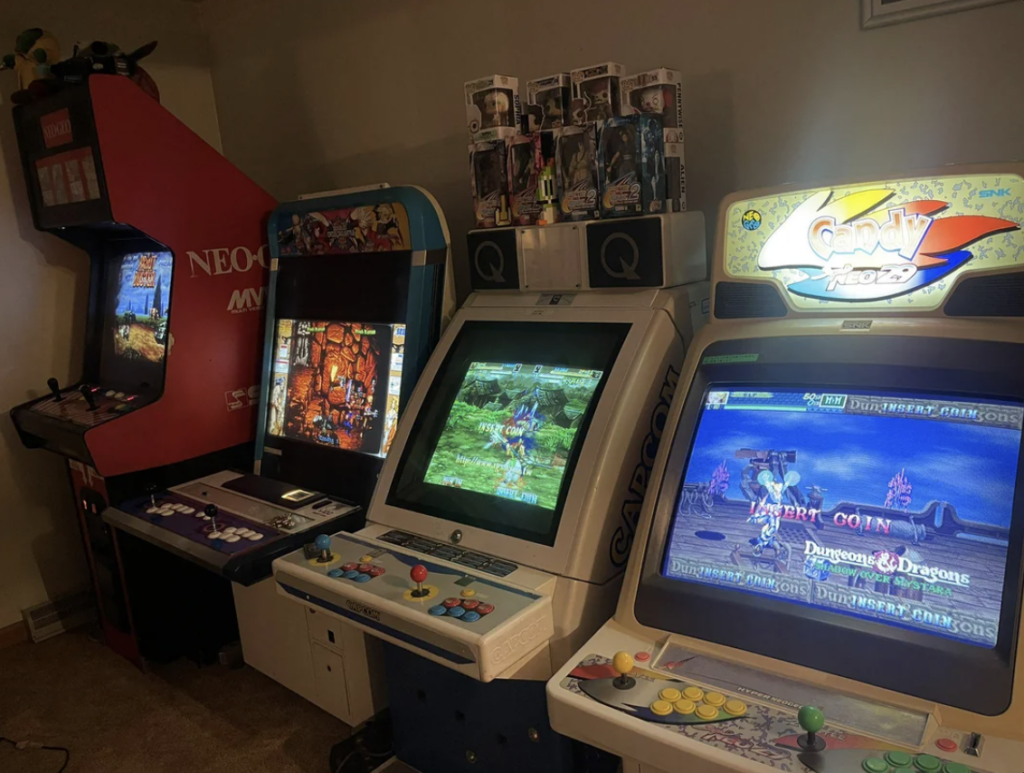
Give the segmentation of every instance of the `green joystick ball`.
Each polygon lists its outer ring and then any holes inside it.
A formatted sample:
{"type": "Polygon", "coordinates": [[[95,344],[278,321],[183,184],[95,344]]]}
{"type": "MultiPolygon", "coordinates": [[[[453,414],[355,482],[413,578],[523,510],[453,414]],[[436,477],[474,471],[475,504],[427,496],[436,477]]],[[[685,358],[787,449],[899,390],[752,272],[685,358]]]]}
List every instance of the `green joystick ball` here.
{"type": "Polygon", "coordinates": [[[826,747],[825,741],[816,735],[824,727],[825,719],[823,712],[815,706],[802,706],[798,712],[798,721],[805,734],[798,737],[797,742],[801,749],[810,752],[820,752],[826,747]]]}

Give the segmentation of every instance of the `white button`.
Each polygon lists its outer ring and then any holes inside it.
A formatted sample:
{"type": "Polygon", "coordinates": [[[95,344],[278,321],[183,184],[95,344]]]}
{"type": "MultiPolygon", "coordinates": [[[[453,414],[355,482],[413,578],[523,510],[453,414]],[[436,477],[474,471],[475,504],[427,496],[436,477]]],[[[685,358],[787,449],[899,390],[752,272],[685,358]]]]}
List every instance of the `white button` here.
{"type": "Polygon", "coordinates": [[[192,514],[195,512],[195,508],[183,505],[180,511],[185,514],[192,514]]]}
{"type": "Polygon", "coordinates": [[[232,543],[240,541],[241,538],[234,534],[229,535],[224,538],[226,542],[232,543]]]}
{"type": "Polygon", "coordinates": [[[125,398],[125,393],[123,392],[118,392],[114,394],[115,398],[120,400],[125,398]]]}
{"type": "Polygon", "coordinates": [[[233,534],[237,531],[238,531],[237,527],[227,527],[222,531],[226,534],[233,534]]]}
{"type": "Polygon", "coordinates": [[[105,396],[109,398],[114,397],[115,393],[114,390],[109,390],[105,392],[105,396]]]}
{"type": "Polygon", "coordinates": [[[165,511],[161,511],[159,514],[163,517],[169,517],[176,514],[172,510],[172,512],[165,511]]]}
{"type": "Polygon", "coordinates": [[[255,533],[257,533],[252,530],[247,528],[236,532],[239,536],[244,537],[248,537],[255,533]]]}
{"type": "Polygon", "coordinates": [[[207,539],[212,540],[221,538],[223,536],[221,532],[214,531],[207,534],[207,539]]]}
{"type": "Polygon", "coordinates": [[[204,515],[201,516],[203,521],[210,521],[211,519],[211,517],[204,514],[204,515]]]}
{"type": "Polygon", "coordinates": [[[264,535],[260,533],[255,533],[248,536],[249,541],[259,541],[263,539],[264,535]]]}
{"type": "Polygon", "coordinates": [[[172,508],[164,507],[159,509],[159,514],[163,516],[169,516],[174,514],[175,512],[172,508]]]}
{"type": "Polygon", "coordinates": [[[161,508],[156,506],[152,506],[148,508],[146,512],[150,514],[154,514],[160,512],[161,508]]]}

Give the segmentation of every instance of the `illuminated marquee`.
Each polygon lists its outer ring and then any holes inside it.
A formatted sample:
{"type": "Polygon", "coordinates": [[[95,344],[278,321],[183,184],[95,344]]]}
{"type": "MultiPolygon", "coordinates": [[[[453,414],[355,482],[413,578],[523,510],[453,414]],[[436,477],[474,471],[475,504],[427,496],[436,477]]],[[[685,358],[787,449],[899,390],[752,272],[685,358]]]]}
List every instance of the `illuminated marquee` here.
{"type": "Polygon", "coordinates": [[[927,180],[914,180],[782,193],[775,196],[738,202],[729,208],[725,249],[725,270],[727,275],[762,279],[770,275],[784,284],[797,307],[816,308],[823,302],[837,301],[871,306],[914,303],[914,298],[931,295],[931,303],[918,303],[918,307],[937,306],[949,284],[941,282],[970,264],[970,270],[1023,265],[1024,243],[1020,230],[1024,217],[1024,180],[1016,176],[981,175],[927,180]]]}

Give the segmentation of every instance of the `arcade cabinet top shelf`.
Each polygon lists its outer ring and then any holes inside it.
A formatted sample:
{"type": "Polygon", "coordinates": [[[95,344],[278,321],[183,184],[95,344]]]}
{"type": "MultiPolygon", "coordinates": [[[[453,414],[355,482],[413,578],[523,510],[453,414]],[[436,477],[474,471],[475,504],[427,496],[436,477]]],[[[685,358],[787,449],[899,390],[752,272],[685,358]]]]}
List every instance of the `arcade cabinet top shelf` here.
{"type": "Polygon", "coordinates": [[[889,179],[807,188],[791,186],[732,194],[722,203],[712,271],[714,320],[824,316],[885,316],[1014,317],[1024,313],[1024,163],[977,166],[956,166],[889,179]]]}

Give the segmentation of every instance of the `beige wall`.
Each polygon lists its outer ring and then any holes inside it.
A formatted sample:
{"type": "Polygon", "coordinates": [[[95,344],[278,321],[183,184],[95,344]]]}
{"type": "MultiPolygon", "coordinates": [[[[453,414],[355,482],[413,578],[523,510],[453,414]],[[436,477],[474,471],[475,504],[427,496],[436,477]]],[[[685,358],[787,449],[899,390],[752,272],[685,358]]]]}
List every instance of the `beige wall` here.
{"type": "Polygon", "coordinates": [[[634,72],[666,65],[683,71],[690,204],[711,215],[726,192],[740,188],[890,173],[946,163],[1024,158],[1024,45],[1024,4],[1017,2],[866,32],[859,30],[860,0],[710,0],[454,2],[450,0],[393,0],[374,4],[327,0],[205,0],[202,13],[212,48],[214,85],[226,155],[279,199],[306,191],[384,181],[425,184],[439,198],[452,227],[456,261],[465,288],[464,235],[472,220],[461,87],[465,80],[497,72],[526,79],[613,59],[634,72]]]}
{"type": "MultiPolygon", "coordinates": [[[[78,377],[81,368],[88,260],[85,254],[33,228],[9,110],[9,94],[15,89],[13,73],[1,72],[0,77],[0,289],[0,411],[45,392],[49,375],[65,383],[78,377]]],[[[196,5],[175,0],[107,0],[85,3],[38,0],[32,3],[0,3],[0,54],[12,50],[15,35],[25,28],[42,25],[58,36],[68,56],[75,40],[106,39],[129,49],[157,38],[161,46],[144,64],[161,88],[163,104],[219,150],[220,141],[205,46],[196,5]]],[[[7,416],[0,417],[0,628],[20,619],[20,609],[88,582],[86,568],[64,463],[53,454],[23,449],[7,416]]]]}

